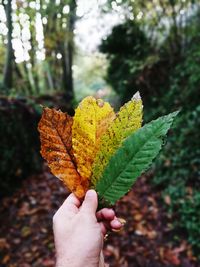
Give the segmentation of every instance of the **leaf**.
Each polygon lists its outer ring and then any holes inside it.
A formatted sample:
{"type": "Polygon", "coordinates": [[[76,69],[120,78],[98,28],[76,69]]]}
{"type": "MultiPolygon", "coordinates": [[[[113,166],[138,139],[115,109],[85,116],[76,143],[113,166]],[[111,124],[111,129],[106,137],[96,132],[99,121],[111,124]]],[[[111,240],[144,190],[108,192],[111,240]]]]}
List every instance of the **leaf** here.
{"type": "Polygon", "coordinates": [[[70,116],[65,113],[58,111],[54,109],[44,108],[42,116],[38,126],[38,129],[40,133],[41,147],[41,153],[43,157],[47,162],[53,174],[64,182],[65,185],[80,198],[83,197],[88,188],[88,183],[82,183],[81,178],[76,168],[74,157],[72,153],[72,126],[73,120],[70,116]]]}
{"type": "Polygon", "coordinates": [[[84,99],[79,105],[75,112],[74,121],[72,131],[72,140],[74,156],[75,156],[78,170],[84,180],[88,180],[91,176],[91,167],[93,163],[96,154],[99,148],[100,137],[104,134],[111,121],[115,118],[115,114],[112,108],[109,103],[105,103],[101,100],[96,100],[94,97],[90,96],[84,99]]]}
{"type": "Polygon", "coordinates": [[[119,198],[125,194],[136,180],[139,175],[149,167],[152,161],[156,156],[160,150],[163,143],[163,137],[165,136],[178,112],[174,112],[166,116],[161,117],[147,124],[137,131],[129,136],[123,143],[121,147],[117,150],[116,154],[112,157],[104,171],[102,176],[99,180],[96,186],[96,189],[99,195],[100,200],[104,200],[109,203],[114,204],[119,198]]]}
{"type": "Polygon", "coordinates": [[[142,123],[142,115],[143,107],[141,98],[138,91],[133,97],[131,101],[130,101],[120,108],[120,110],[115,119],[108,128],[106,132],[102,137],[100,141],[100,147],[93,164],[92,169],[92,184],[94,188],[98,180],[101,176],[105,167],[108,163],[110,159],[117,149],[121,145],[123,140],[131,134],[140,128],[142,123]]]}

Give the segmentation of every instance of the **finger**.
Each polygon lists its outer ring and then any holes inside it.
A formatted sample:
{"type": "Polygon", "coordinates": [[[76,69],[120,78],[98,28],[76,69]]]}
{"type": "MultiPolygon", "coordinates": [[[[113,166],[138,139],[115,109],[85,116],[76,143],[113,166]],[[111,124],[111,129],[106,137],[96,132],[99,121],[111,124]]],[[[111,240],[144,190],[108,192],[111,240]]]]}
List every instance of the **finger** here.
{"type": "Polygon", "coordinates": [[[113,220],[115,216],[115,213],[112,209],[104,208],[102,209],[96,213],[96,217],[98,221],[106,220],[110,220],[109,221],[113,220]]]}
{"type": "Polygon", "coordinates": [[[102,222],[100,222],[101,231],[103,236],[105,236],[108,230],[104,223],[102,222]]]}
{"type": "Polygon", "coordinates": [[[99,267],[105,267],[106,265],[105,264],[104,257],[102,249],[101,251],[99,261],[99,267]]]}
{"type": "Polygon", "coordinates": [[[110,223],[110,225],[111,229],[116,230],[120,230],[123,226],[123,225],[117,218],[116,216],[110,223]]]}
{"type": "Polygon", "coordinates": [[[85,212],[91,213],[95,214],[97,209],[98,204],[97,193],[96,194],[95,190],[88,190],[85,196],[85,198],[82,204],[81,210],[85,212]]]}
{"type": "Polygon", "coordinates": [[[102,224],[103,224],[106,230],[113,230],[115,231],[122,230],[120,229],[124,226],[123,225],[117,218],[116,216],[112,221],[105,220],[100,222],[102,224]]]}
{"type": "Polygon", "coordinates": [[[60,208],[62,210],[75,213],[77,212],[81,204],[80,200],[72,193],[71,193],[64,202],[60,208]]]}
{"type": "Polygon", "coordinates": [[[63,204],[65,206],[70,206],[68,205],[73,206],[79,208],[81,204],[80,200],[72,193],[67,197],[67,198],[63,204]]]}

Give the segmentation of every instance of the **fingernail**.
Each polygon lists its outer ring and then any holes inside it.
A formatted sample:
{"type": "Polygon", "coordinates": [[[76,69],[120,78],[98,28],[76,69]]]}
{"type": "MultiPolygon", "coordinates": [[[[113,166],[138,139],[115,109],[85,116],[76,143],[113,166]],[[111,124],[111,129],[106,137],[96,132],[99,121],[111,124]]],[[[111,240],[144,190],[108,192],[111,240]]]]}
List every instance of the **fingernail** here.
{"type": "Polygon", "coordinates": [[[93,197],[94,197],[95,194],[96,196],[96,191],[92,189],[91,189],[87,191],[86,196],[86,197],[90,197],[88,198],[93,197]]]}
{"type": "Polygon", "coordinates": [[[122,231],[122,228],[118,229],[112,229],[113,232],[118,232],[122,231]]]}
{"type": "Polygon", "coordinates": [[[122,224],[123,227],[126,223],[126,220],[123,218],[118,217],[118,219],[117,217],[118,221],[122,224]]]}

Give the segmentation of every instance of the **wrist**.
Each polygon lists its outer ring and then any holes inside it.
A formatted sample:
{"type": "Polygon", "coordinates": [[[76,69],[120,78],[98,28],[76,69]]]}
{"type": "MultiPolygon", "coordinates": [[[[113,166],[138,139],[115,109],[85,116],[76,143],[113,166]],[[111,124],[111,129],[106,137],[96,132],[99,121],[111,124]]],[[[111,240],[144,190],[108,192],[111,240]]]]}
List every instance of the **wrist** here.
{"type": "Polygon", "coordinates": [[[63,258],[57,258],[55,267],[81,267],[85,266],[90,267],[97,267],[102,266],[98,264],[100,263],[96,261],[98,260],[88,259],[83,259],[81,258],[77,255],[75,259],[76,260],[65,257],[63,258]]]}

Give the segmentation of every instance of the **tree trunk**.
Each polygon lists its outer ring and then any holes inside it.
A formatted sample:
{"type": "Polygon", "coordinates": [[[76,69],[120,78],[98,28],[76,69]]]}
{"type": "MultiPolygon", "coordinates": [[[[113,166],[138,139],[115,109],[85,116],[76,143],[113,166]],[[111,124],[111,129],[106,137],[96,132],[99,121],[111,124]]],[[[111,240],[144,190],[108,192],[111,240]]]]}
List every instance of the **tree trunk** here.
{"type": "Polygon", "coordinates": [[[63,83],[63,87],[65,91],[64,96],[65,94],[65,99],[67,102],[71,102],[72,101],[74,96],[73,81],[72,65],[73,55],[73,48],[71,42],[66,45],[66,47],[64,44],[61,52],[62,54],[62,68],[63,72],[62,76],[63,83]]]}
{"type": "Polygon", "coordinates": [[[13,29],[12,22],[12,0],[7,0],[6,4],[4,4],[5,14],[6,12],[7,23],[7,27],[8,31],[7,36],[7,46],[6,59],[3,76],[3,84],[5,88],[10,89],[12,88],[12,84],[13,80],[12,81],[13,69],[13,63],[14,55],[12,45],[12,33],[13,29]]]}
{"type": "Polygon", "coordinates": [[[172,56],[176,58],[176,57],[180,55],[181,51],[181,47],[180,42],[181,36],[179,36],[179,32],[177,22],[177,15],[175,7],[175,2],[174,0],[170,0],[169,2],[171,6],[172,12],[172,18],[173,24],[172,26],[173,34],[171,42],[172,53],[173,52],[172,56]]]}
{"type": "Polygon", "coordinates": [[[65,98],[68,103],[71,103],[74,97],[73,78],[72,66],[73,62],[73,34],[76,18],[76,1],[72,0],[70,4],[69,22],[68,25],[68,39],[66,43],[64,45],[61,50],[62,58],[63,79],[63,87],[65,91],[65,98]]]}
{"type": "Polygon", "coordinates": [[[49,62],[46,59],[43,64],[44,73],[45,79],[45,84],[46,88],[48,88],[51,92],[52,90],[52,93],[55,88],[53,79],[51,71],[49,62]]]}
{"type": "Polygon", "coordinates": [[[34,86],[34,94],[35,92],[37,96],[38,94],[39,96],[40,92],[39,80],[38,76],[37,67],[35,61],[36,50],[34,41],[36,38],[35,34],[33,33],[33,29],[31,26],[30,30],[31,36],[30,41],[31,45],[31,49],[29,53],[30,57],[30,61],[32,66],[32,74],[34,86]]]}

